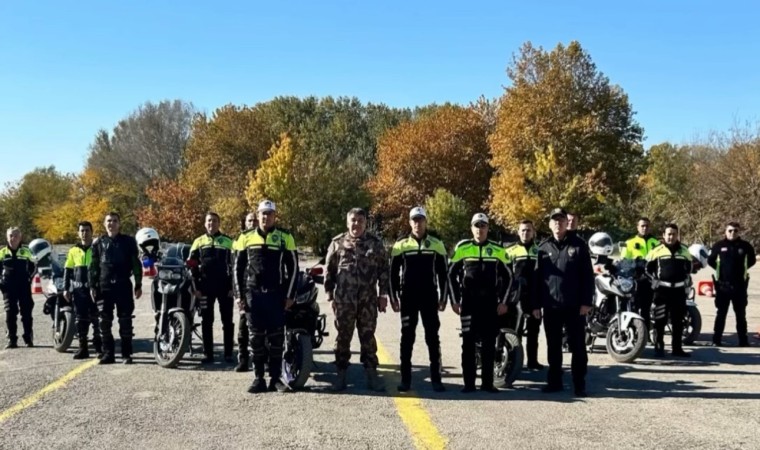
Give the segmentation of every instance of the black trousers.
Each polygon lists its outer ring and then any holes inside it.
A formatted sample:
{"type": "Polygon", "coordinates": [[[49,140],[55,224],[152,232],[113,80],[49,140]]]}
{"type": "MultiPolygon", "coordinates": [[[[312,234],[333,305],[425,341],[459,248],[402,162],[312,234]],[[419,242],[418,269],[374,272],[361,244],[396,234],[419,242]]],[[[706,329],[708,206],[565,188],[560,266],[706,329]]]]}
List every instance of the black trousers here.
{"type": "Polygon", "coordinates": [[[23,339],[31,339],[33,335],[33,323],[32,312],[34,305],[30,286],[28,289],[18,290],[8,290],[8,292],[3,294],[5,315],[6,315],[7,336],[10,342],[17,342],[17,317],[20,312],[23,331],[23,339]]]}
{"type": "Polygon", "coordinates": [[[248,309],[247,315],[255,377],[264,377],[265,369],[268,362],[269,374],[272,379],[279,379],[281,375],[284,344],[285,319],[284,300],[284,294],[278,290],[263,292],[247,291],[246,298],[248,309]],[[265,347],[268,341],[270,348],[265,347]]]}
{"type": "Polygon", "coordinates": [[[250,357],[248,320],[246,310],[239,313],[238,326],[237,340],[238,348],[238,359],[249,359],[250,357]]]}
{"type": "Polygon", "coordinates": [[[664,349],[664,331],[669,319],[672,327],[672,347],[673,351],[682,350],[683,330],[685,314],[686,314],[686,301],[687,295],[684,288],[667,288],[661,287],[655,290],[653,302],[654,304],[654,314],[656,337],[655,346],[660,349],[664,349]]]}
{"type": "Polygon", "coordinates": [[[90,324],[92,324],[94,337],[93,342],[96,348],[100,347],[101,341],[101,334],[98,315],[98,309],[90,294],[89,289],[85,288],[77,288],[72,291],[72,296],[76,317],[76,323],[79,339],[86,342],[90,324]]]}
{"type": "Polygon", "coordinates": [[[232,357],[234,344],[233,299],[229,296],[229,292],[218,293],[212,292],[203,292],[207,297],[201,301],[202,330],[204,353],[208,358],[213,355],[214,338],[213,335],[214,313],[214,302],[218,303],[219,314],[222,321],[223,333],[224,357],[228,358],[232,357]]]}
{"type": "Polygon", "coordinates": [[[400,366],[402,383],[409,384],[411,380],[411,361],[416,334],[416,329],[421,315],[425,335],[425,339],[428,349],[430,364],[431,382],[441,382],[441,353],[439,336],[440,322],[438,314],[438,292],[430,292],[421,295],[409,294],[402,295],[400,308],[401,318],[400,366]]]}
{"type": "Polygon", "coordinates": [[[132,346],[133,330],[132,315],[134,311],[134,300],[131,281],[126,283],[114,284],[100,291],[96,299],[100,322],[100,327],[102,338],[104,357],[114,356],[115,350],[115,343],[112,329],[115,307],[119,325],[119,334],[121,341],[121,351],[124,358],[132,356],[133,350],[132,346]]]}
{"type": "Polygon", "coordinates": [[[745,343],[748,341],[747,330],[746,309],[748,304],[747,289],[746,284],[735,288],[731,286],[719,287],[716,291],[715,306],[717,310],[714,326],[713,342],[720,343],[724,332],[726,319],[730,305],[733,305],[733,309],[736,317],[736,325],[737,335],[740,343],[745,343]]]}
{"type": "Polygon", "coordinates": [[[498,321],[496,295],[484,297],[464,298],[460,315],[462,336],[462,351],[461,358],[464,383],[465,387],[475,387],[476,373],[476,359],[477,343],[480,342],[481,370],[481,386],[488,387],[493,385],[496,338],[499,330],[498,321]]]}
{"type": "Polygon", "coordinates": [[[580,314],[580,306],[574,305],[555,308],[544,308],[544,326],[547,343],[547,356],[549,367],[547,377],[547,384],[551,386],[562,386],[563,362],[562,340],[563,336],[563,327],[566,331],[568,343],[572,355],[571,370],[574,387],[578,389],[585,389],[585,377],[587,372],[588,358],[585,343],[585,335],[586,317],[580,314]]]}
{"type": "Polygon", "coordinates": [[[635,305],[637,310],[644,320],[647,327],[651,327],[651,312],[654,294],[650,283],[645,281],[641,281],[637,283],[635,295],[635,305]]]}

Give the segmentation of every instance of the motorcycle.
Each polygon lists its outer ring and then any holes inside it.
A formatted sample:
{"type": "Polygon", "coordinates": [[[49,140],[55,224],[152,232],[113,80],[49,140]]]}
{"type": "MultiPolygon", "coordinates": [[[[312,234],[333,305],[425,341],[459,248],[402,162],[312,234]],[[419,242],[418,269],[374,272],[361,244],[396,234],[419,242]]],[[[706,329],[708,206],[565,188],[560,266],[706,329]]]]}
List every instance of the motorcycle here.
{"type": "MultiPolygon", "coordinates": [[[[527,323],[526,316],[523,312],[519,302],[509,307],[517,307],[517,322],[514,329],[510,328],[500,328],[499,334],[496,340],[496,348],[494,370],[494,386],[498,388],[511,387],[523,368],[524,352],[522,345],[522,337],[527,333],[527,323]]],[[[480,368],[480,344],[477,345],[476,362],[480,368]]]]}
{"type": "Polygon", "coordinates": [[[192,355],[192,336],[193,332],[197,333],[195,321],[196,307],[192,277],[184,259],[181,258],[182,246],[189,247],[184,244],[178,244],[176,250],[168,252],[156,265],[157,276],[153,281],[151,299],[156,321],[153,351],[155,360],[161,367],[170,368],[176,367],[187,351],[192,355]]]}
{"type": "Polygon", "coordinates": [[[38,268],[43,292],[46,299],[43,309],[43,313],[50,316],[52,321],[51,334],[54,349],[61,353],[66,353],[76,335],[75,313],[73,303],[67,301],[63,295],[64,289],[64,270],[61,264],[56,260],[52,260],[50,266],[38,268]]]}
{"type": "Polygon", "coordinates": [[[313,349],[319,348],[328,334],[326,330],[326,314],[320,314],[320,310],[317,300],[318,290],[315,284],[323,284],[323,268],[315,266],[297,273],[295,302],[290,309],[286,311],[285,342],[282,366],[282,378],[291,389],[298,389],[303,387],[309,378],[313,364],[313,349]]]}
{"type": "Polygon", "coordinates": [[[644,350],[647,340],[647,325],[642,316],[636,312],[634,298],[637,282],[637,275],[643,271],[643,261],[625,259],[605,264],[606,271],[597,274],[595,278],[595,294],[593,306],[587,317],[586,336],[586,345],[589,352],[593,352],[593,346],[597,338],[605,338],[607,353],[617,362],[630,363],[636,360],[644,350]]]}

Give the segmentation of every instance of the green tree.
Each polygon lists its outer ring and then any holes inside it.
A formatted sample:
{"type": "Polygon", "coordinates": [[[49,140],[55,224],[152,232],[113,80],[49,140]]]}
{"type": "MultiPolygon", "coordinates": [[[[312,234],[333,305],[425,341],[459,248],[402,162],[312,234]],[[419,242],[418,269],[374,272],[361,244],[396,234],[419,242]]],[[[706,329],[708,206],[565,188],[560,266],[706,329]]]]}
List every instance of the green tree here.
{"type": "Polygon", "coordinates": [[[450,254],[458,241],[464,238],[468,235],[470,214],[466,203],[464,200],[445,189],[440,188],[435,190],[433,196],[428,196],[425,202],[425,207],[428,214],[428,226],[437,233],[444,242],[450,254]]]}

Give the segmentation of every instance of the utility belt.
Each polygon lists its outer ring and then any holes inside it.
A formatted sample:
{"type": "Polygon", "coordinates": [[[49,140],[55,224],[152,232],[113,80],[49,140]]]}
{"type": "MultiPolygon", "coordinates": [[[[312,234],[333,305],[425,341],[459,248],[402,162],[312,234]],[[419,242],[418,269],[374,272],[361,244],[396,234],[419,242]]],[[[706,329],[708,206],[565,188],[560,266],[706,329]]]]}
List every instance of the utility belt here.
{"type": "Polygon", "coordinates": [[[71,281],[71,289],[85,289],[89,288],[89,283],[87,282],[73,281],[71,281]]]}

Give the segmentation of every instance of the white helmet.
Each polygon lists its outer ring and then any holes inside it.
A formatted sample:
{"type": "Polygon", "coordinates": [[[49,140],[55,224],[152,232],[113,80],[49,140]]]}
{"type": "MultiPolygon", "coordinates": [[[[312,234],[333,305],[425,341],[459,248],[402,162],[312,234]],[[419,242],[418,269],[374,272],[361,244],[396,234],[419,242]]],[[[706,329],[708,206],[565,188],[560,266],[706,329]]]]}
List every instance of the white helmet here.
{"type": "Polygon", "coordinates": [[[150,256],[156,256],[158,252],[160,244],[160,238],[158,232],[152,228],[142,228],[136,232],[135,238],[138,246],[143,253],[150,256]]]}
{"type": "Polygon", "coordinates": [[[598,232],[591,236],[588,243],[591,254],[599,256],[600,255],[610,256],[614,251],[614,247],[612,239],[607,233],[602,232],[598,232]]]}
{"type": "Polygon", "coordinates": [[[49,258],[52,254],[52,245],[46,240],[41,238],[37,238],[30,242],[29,248],[32,253],[34,262],[39,265],[41,261],[43,261],[47,256],[49,260],[49,258]]]}
{"type": "Polygon", "coordinates": [[[693,244],[688,248],[688,252],[691,254],[695,261],[699,263],[702,268],[707,267],[708,264],[707,261],[709,254],[709,252],[705,246],[700,244],[693,244]]]}

